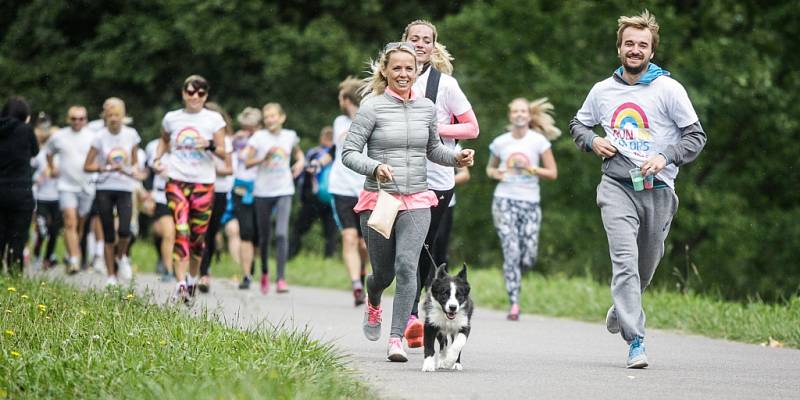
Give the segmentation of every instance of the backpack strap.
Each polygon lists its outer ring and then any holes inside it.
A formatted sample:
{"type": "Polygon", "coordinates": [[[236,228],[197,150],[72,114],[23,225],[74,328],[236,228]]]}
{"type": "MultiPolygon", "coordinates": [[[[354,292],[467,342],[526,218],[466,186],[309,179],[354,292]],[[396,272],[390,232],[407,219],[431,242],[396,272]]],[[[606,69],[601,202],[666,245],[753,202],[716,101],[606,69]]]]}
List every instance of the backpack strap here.
{"type": "Polygon", "coordinates": [[[441,72],[436,69],[432,66],[430,66],[430,71],[429,76],[427,81],[425,97],[429,98],[435,105],[438,92],[439,84],[441,76],[441,72]]]}

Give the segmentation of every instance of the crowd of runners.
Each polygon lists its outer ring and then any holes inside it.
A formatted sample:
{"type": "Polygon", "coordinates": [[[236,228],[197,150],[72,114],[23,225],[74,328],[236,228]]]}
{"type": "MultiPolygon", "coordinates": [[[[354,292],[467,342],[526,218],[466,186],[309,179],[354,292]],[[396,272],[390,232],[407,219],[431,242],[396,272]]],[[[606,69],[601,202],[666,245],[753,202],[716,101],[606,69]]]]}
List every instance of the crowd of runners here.
{"type": "MultiPolygon", "coordinates": [[[[418,19],[407,25],[399,42],[388,43],[379,53],[371,75],[363,79],[348,77],[339,84],[338,101],[342,114],[320,132],[319,145],[304,152],[297,132],[286,127],[287,109],[275,102],[241,110],[234,119],[217,104],[207,101],[213,86],[199,74],[187,77],[181,85],[183,107],[165,114],[158,137],[144,144],[120,98],[106,98],[99,120],[89,121],[85,105],[69,106],[65,127],[57,128],[45,112],[32,116],[24,98],[14,97],[5,104],[0,121],[0,181],[5,195],[0,198],[0,248],[6,268],[15,271],[28,264],[33,271],[63,266],[69,275],[92,269],[105,275],[108,287],[132,279],[131,244],[137,238],[152,238],[162,280],[175,282],[175,299],[188,302],[196,292],[209,292],[211,272],[223,245],[241,269],[240,289],[247,290],[257,281],[262,294],[288,292],[287,261],[301,250],[302,239],[314,221],[321,220],[326,258],[334,255],[340,234],[342,256],[356,307],[365,303],[364,332],[371,341],[380,337],[382,291],[397,280],[387,355],[394,361],[406,359],[404,348],[422,346],[424,324],[418,313],[420,296],[437,264],[448,263],[447,251],[453,215],[455,185],[469,181],[474,154],[469,142],[481,132],[472,105],[453,76],[452,58],[432,23],[418,19]],[[370,217],[381,207],[383,191],[400,204],[387,233],[379,233],[370,217]],[[61,258],[55,252],[58,235],[63,234],[65,253],[61,258]],[[302,206],[292,223],[292,204],[296,193],[302,206]],[[276,267],[269,268],[272,245],[276,267]],[[26,246],[31,223],[34,239],[26,246]]],[[[608,239],[613,270],[612,291],[614,302],[607,314],[608,331],[621,334],[629,346],[628,367],[646,367],[642,296],[664,251],[664,242],[677,207],[674,183],[679,166],[695,159],[707,140],[683,87],[651,61],[658,45],[658,24],[647,10],[639,16],[619,18],[617,45],[621,66],[608,78],[594,86],[569,127],[577,147],[603,158],[603,176],[596,193],[608,239]],[[606,133],[600,137],[591,128],[600,124],[606,133]]],[[[508,105],[508,130],[492,140],[486,174],[497,182],[491,209],[470,212],[491,212],[504,257],[503,270],[509,302],[508,320],[519,320],[521,275],[536,264],[541,220],[539,180],[555,180],[559,174],[550,142],[560,137],[548,99],[515,98],[508,105]]]]}

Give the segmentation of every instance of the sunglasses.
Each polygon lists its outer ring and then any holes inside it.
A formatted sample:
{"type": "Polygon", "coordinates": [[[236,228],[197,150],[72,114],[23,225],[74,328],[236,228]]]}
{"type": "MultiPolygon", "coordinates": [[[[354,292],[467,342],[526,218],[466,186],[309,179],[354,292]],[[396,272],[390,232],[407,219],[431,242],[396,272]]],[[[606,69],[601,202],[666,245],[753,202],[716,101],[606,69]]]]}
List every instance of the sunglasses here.
{"type": "Polygon", "coordinates": [[[81,121],[86,120],[86,117],[70,117],[69,120],[72,121],[81,121]]]}
{"type": "Polygon", "coordinates": [[[392,42],[386,44],[384,48],[384,53],[388,53],[389,51],[397,49],[401,49],[406,50],[414,54],[416,50],[414,45],[409,42],[392,42]]]}
{"type": "Polygon", "coordinates": [[[196,94],[201,98],[205,97],[207,94],[207,92],[203,90],[197,89],[199,90],[195,90],[185,89],[184,92],[189,96],[187,97],[192,97],[196,94]]]}

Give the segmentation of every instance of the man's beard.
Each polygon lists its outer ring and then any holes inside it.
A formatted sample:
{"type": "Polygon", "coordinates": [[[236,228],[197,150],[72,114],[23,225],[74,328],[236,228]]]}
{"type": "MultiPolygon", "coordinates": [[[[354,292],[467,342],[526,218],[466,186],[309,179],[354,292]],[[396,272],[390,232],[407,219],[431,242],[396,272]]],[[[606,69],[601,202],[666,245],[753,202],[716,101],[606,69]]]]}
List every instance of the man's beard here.
{"type": "Polygon", "coordinates": [[[639,74],[647,68],[649,64],[649,62],[644,62],[637,67],[633,67],[629,66],[625,63],[625,56],[621,56],[621,62],[623,67],[626,72],[632,75],[637,75],[639,74]]]}

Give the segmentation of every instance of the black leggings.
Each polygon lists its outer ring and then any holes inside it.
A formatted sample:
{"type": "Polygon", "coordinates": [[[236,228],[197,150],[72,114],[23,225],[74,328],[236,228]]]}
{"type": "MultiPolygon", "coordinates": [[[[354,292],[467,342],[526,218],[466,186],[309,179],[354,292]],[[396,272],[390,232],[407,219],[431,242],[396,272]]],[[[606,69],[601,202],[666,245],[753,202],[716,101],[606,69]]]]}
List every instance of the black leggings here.
{"type": "MultiPolygon", "coordinates": [[[[23,268],[23,251],[29,235],[28,231],[32,220],[33,212],[33,197],[30,182],[25,185],[10,184],[3,188],[3,194],[0,198],[0,264],[4,261],[12,273],[21,273],[23,268]]],[[[2,270],[2,265],[0,265],[0,271],[2,270]]]]}
{"type": "Polygon", "coordinates": [[[452,228],[454,207],[447,207],[439,224],[439,227],[432,250],[434,258],[439,263],[449,264],[448,253],[450,236],[452,228]]]}
{"type": "Polygon", "coordinates": [[[35,244],[33,250],[34,257],[41,257],[41,248],[45,247],[45,253],[43,259],[50,260],[53,255],[59,233],[63,225],[62,213],[59,208],[59,200],[51,201],[37,200],[36,220],[37,226],[35,244]],[[45,240],[48,243],[44,246],[45,240]]]}
{"type": "Polygon", "coordinates": [[[215,193],[213,203],[211,217],[205,239],[205,247],[200,266],[200,276],[205,276],[209,275],[210,264],[216,250],[216,236],[221,226],[221,221],[227,205],[227,193],[215,193]]]}
{"type": "Polygon", "coordinates": [[[290,242],[289,256],[293,257],[299,253],[302,246],[302,238],[312,227],[314,222],[319,219],[322,223],[325,243],[324,250],[324,256],[328,258],[332,257],[336,250],[338,236],[336,223],[333,217],[333,211],[330,205],[323,203],[314,196],[304,200],[294,222],[290,242]]]}
{"type": "MultiPolygon", "coordinates": [[[[454,192],[454,188],[449,190],[441,191],[433,190],[438,200],[438,205],[431,208],[431,222],[425,239],[425,243],[433,253],[433,244],[435,243],[440,224],[448,208],[454,192]]],[[[437,264],[432,264],[428,251],[423,247],[419,259],[417,276],[418,282],[416,297],[413,305],[411,314],[418,315],[418,305],[422,290],[430,283],[431,277],[431,273],[439,263],[445,262],[442,260],[435,260],[437,264]]]]}
{"type": "Polygon", "coordinates": [[[95,197],[97,204],[104,236],[105,243],[110,244],[115,243],[117,230],[121,238],[130,238],[131,234],[130,226],[132,215],[132,193],[126,191],[98,190],[95,197]],[[115,207],[119,221],[117,229],[115,231],[115,224],[114,211],[115,207]]]}

